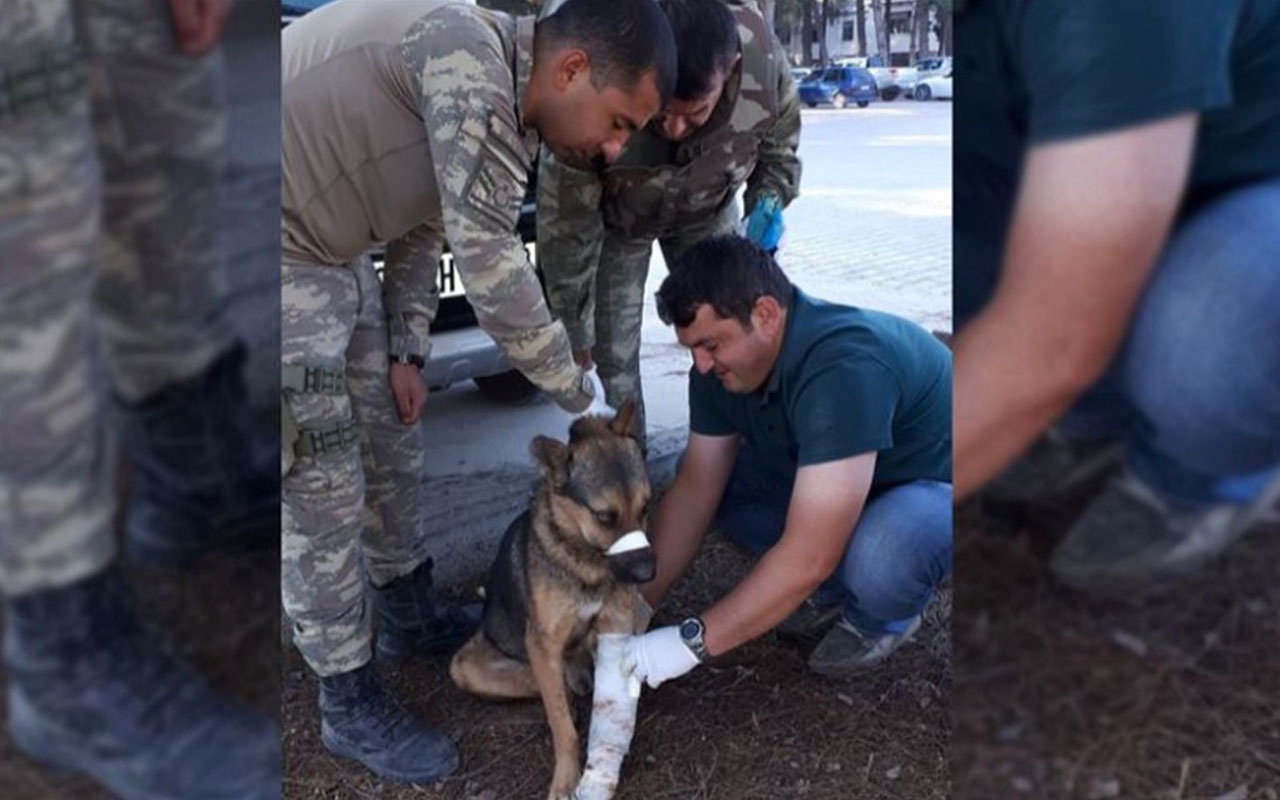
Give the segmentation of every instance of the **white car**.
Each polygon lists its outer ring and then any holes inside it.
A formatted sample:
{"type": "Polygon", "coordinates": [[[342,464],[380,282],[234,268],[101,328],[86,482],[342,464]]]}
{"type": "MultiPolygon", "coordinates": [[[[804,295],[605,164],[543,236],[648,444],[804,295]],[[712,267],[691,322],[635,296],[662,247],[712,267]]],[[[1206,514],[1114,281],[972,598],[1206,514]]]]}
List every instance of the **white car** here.
{"type": "Polygon", "coordinates": [[[917,82],[914,91],[914,98],[921,101],[933,99],[953,99],[953,74],[950,70],[942,75],[923,79],[917,82]]]}

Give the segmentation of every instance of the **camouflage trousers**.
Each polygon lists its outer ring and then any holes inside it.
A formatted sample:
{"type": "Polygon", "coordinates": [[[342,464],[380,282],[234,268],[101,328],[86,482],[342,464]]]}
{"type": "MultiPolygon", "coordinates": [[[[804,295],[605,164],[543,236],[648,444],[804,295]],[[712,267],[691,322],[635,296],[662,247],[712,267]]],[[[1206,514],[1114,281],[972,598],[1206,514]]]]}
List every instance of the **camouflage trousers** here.
{"type": "Polygon", "coordinates": [[[283,480],[281,589],[285,611],[292,624],[293,640],[314,672],[323,676],[349,671],[368,661],[371,655],[371,605],[366,583],[379,586],[414,570],[426,557],[422,532],[422,498],[425,458],[423,426],[400,423],[388,382],[388,331],[380,282],[367,257],[343,266],[285,263],[282,269],[282,362],[285,367],[323,368],[338,377],[321,391],[286,391],[282,413],[289,413],[302,439],[327,431],[322,452],[291,452],[292,463],[283,480]]]}
{"type": "Polygon", "coordinates": [[[98,571],[113,558],[114,458],[102,401],[103,383],[125,400],[141,400],[169,383],[197,375],[233,341],[218,312],[224,286],[221,259],[214,243],[225,128],[221,57],[190,58],[176,52],[165,0],[4,0],[0,5],[0,443],[0,591],[9,596],[65,585],[98,571]]]}
{"type": "MultiPolygon", "coordinates": [[[[596,300],[594,320],[595,342],[592,353],[610,405],[616,408],[628,399],[635,402],[638,415],[635,430],[647,432],[640,364],[641,333],[646,301],[645,288],[653,246],[652,238],[631,238],[606,226],[596,277],[596,300]]],[[[708,237],[732,232],[740,217],[738,204],[730,201],[714,217],[657,240],[668,265],[692,245],[708,237]]]]}

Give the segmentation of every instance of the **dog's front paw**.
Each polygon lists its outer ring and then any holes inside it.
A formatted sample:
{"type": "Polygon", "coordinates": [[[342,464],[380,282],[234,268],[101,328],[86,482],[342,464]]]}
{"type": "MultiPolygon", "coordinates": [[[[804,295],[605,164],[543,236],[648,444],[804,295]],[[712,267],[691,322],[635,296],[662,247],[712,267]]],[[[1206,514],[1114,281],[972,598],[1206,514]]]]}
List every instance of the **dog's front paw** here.
{"type": "Polygon", "coordinates": [[[557,770],[552,782],[548,795],[548,800],[574,800],[576,788],[580,778],[580,769],[576,766],[571,770],[557,770]]]}

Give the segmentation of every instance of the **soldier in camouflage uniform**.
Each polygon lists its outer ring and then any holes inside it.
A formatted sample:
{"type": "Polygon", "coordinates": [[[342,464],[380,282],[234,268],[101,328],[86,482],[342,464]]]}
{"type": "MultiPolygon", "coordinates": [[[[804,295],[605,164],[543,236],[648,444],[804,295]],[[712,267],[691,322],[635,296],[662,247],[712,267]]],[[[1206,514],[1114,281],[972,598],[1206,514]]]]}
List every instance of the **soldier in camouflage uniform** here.
{"type": "Polygon", "coordinates": [[[204,14],[189,0],[0,0],[0,509],[0,591],[4,596],[9,728],[18,749],[39,761],[87,774],[122,797],[257,798],[279,790],[278,732],[270,720],[230,704],[181,663],[136,619],[115,563],[116,445],[132,465],[132,493],[125,515],[125,543],[134,559],[167,564],[187,560],[229,535],[273,521],[278,499],[272,442],[255,442],[240,367],[244,354],[219,315],[225,294],[215,226],[225,127],[220,56],[212,48],[222,26],[216,3],[204,14]]]}
{"type": "Polygon", "coordinates": [[[603,390],[574,362],[563,325],[553,320],[514,226],[540,136],[558,153],[615,158],[630,134],[657,113],[675,83],[675,49],[669,25],[653,0],[568,0],[536,21],[440,0],[379,4],[337,0],[291,25],[282,36],[282,353],[284,390],[282,592],[295,643],[321,682],[322,738],[330,751],[359,760],[385,779],[422,782],[436,780],[454,770],[458,758],[450,738],[410,718],[381,687],[372,668],[371,607],[379,618],[376,653],[380,658],[435,652],[461,641],[475,621],[434,602],[422,528],[423,430],[418,423],[426,393],[419,370],[429,349],[428,330],[437,308],[436,270],[446,237],[479,322],[514,365],[572,414],[603,406],[603,390]],[[381,285],[364,254],[379,241],[387,242],[384,280],[381,285]]]}
{"type": "MultiPolygon", "coordinates": [[[[657,238],[668,264],[692,244],[713,235],[732,232],[740,221],[735,195],[744,182],[748,218],[771,216],[776,231],[782,208],[798,194],[800,167],[796,154],[800,130],[800,107],[783,49],[754,5],[713,0],[659,0],[672,22],[679,55],[679,76],[674,99],[659,117],[631,140],[621,156],[613,163],[584,170],[544,151],[539,163],[537,245],[552,313],[564,322],[580,364],[596,363],[611,406],[633,399],[641,415],[638,430],[645,431],[639,358],[645,284],[653,243],[657,238]]],[[[777,244],[756,238],[767,249],[777,244]]]]}

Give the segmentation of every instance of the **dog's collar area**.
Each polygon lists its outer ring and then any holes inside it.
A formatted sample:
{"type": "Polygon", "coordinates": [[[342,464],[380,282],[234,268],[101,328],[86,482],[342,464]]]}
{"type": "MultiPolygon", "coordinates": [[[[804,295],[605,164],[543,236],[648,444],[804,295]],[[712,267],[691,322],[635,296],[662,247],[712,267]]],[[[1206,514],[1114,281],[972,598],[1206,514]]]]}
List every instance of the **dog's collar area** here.
{"type": "Polygon", "coordinates": [[[606,556],[612,556],[636,550],[647,548],[651,546],[649,541],[643,531],[637,529],[629,532],[620,537],[615,543],[606,550],[606,556]]]}

